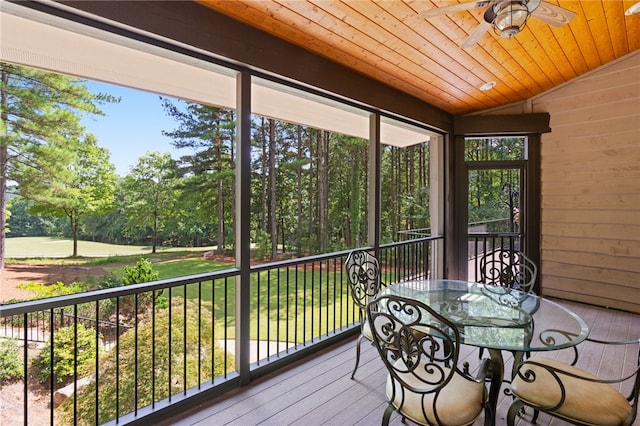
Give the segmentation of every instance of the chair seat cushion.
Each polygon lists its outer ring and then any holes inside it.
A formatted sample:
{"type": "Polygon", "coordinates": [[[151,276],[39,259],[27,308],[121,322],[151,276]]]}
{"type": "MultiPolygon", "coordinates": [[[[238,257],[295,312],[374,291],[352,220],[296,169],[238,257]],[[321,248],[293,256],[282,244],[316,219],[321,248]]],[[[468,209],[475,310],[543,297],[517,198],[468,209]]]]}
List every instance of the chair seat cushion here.
{"type": "Polygon", "coordinates": [[[362,325],[361,334],[367,339],[371,341],[373,341],[373,337],[371,329],[369,322],[365,320],[362,325]]]}
{"type": "MultiPolygon", "coordinates": [[[[484,383],[479,383],[466,379],[456,372],[449,383],[437,393],[421,394],[402,387],[398,381],[392,379],[390,374],[387,379],[386,390],[387,397],[401,414],[419,424],[438,424],[433,411],[433,400],[437,397],[436,409],[441,423],[449,425],[467,425],[472,424],[482,411],[486,398],[486,389],[484,383]],[[395,399],[391,401],[393,394],[394,383],[395,385],[395,399]]],[[[428,389],[424,382],[418,380],[410,374],[404,374],[403,378],[409,383],[416,388],[428,389]]],[[[404,362],[400,359],[395,364],[404,362]]],[[[448,373],[451,369],[444,368],[448,373]]]]}
{"type": "MultiPolygon", "coordinates": [[[[610,385],[606,383],[596,383],[561,374],[557,375],[566,391],[566,398],[563,404],[552,412],[563,417],[576,420],[584,423],[602,425],[621,425],[630,416],[631,406],[624,396],[610,385]]],[[[528,370],[535,372],[535,381],[527,382],[518,375],[514,378],[511,388],[514,394],[527,404],[543,409],[557,405],[561,397],[561,388],[557,380],[543,367],[526,362],[518,369],[523,374],[528,370]]],[[[582,377],[598,380],[598,378],[580,369],[559,361],[545,358],[533,358],[532,361],[564,371],[582,377]]]]}

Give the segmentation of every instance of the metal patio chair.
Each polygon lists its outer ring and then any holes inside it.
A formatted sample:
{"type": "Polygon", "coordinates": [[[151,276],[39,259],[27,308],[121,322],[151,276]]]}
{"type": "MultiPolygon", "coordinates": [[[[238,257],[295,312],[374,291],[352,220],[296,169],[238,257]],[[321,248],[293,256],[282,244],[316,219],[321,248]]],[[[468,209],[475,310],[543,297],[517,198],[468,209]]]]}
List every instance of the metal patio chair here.
{"type": "Polygon", "coordinates": [[[480,282],[489,285],[514,289],[527,293],[532,291],[537,278],[537,265],[521,252],[514,250],[499,248],[499,249],[488,252],[481,257],[479,265],[479,272],[480,282]]]}
{"type": "MultiPolygon", "coordinates": [[[[488,285],[486,288],[488,295],[491,295],[491,286],[517,290],[520,291],[512,293],[525,296],[529,293],[533,292],[533,288],[537,278],[537,265],[521,252],[509,249],[500,248],[486,253],[481,258],[479,264],[479,275],[481,283],[488,285]]],[[[478,357],[482,358],[485,349],[480,348],[478,357]]]]}
{"type": "MultiPolygon", "coordinates": [[[[489,360],[483,361],[477,375],[473,376],[469,373],[467,362],[461,370],[458,365],[460,335],[458,329],[447,319],[425,304],[416,300],[390,295],[382,295],[367,306],[367,316],[372,332],[374,344],[388,372],[386,391],[388,404],[383,416],[382,425],[388,425],[392,412],[396,411],[404,418],[423,425],[471,425],[487,406],[488,397],[485,382],[489,366],[489,360]]],[[[487,409],[485,415],[493,415],[487,409]]]]}
{"type": "MultiPolygon", "coordinates": [[[[523,414],[523,408],[527,406],[534,408],[532,421],[534,424],[540,411],[573,424],[582,425],[632,425],[638,413],[638,401],[640,389],[640,339],[621,342],[609,342],[587,338],[587,341],[605,345],[605,351],[613,345],[628,347],[627,353],[631,352],[632,345],[639,346],[630,356],[635,357],[634,369],[626,374],[622,370],[618,379],[603,379],[576,367],[578,352],[573,363],[569,364],[557,360],[544,358],[531,358],[518,366],[511,385],[511,390],[515,399],[508,411],[507,423],[513,426],[516,416],[523,414]],[[632,390],[625,393],[615,388],[624,385],[632,390]]],[[[612,360],[615,365],[623,365],[612,360]]]]}
{"type": "Polygon", "coordinates": [[[366,320],[366,306],[369,301],[377,297],[382,284],[378,259],[365,250],[354,250],[348,256],[345,263],[345,268],[352,298],[354,302],[360,310],[361,325],[360,325],[361,331],[356,344],[356,362],[351,377],[353,380],[359,364],[361,348],[360,347],[363,337],[372,342],[372,337],[368,322],[366,320]]]}

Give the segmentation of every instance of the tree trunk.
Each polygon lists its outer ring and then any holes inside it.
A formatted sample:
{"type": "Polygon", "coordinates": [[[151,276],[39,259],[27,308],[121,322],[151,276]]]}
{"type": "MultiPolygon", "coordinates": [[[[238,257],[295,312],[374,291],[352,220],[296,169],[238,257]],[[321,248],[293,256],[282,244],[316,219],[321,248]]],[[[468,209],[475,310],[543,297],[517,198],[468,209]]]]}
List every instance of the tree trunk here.
{"type": "Polygon", "coordinates": [[[309,166],[308,193],[308,215],[307,236],[308,238],[307,249],[313,240],[315,230],[316,216],[316,205],[315,201],[318,197],[314,197],[315,192],[314,188],[314,184],[317,174],[314,169],[314,156],[317,160],[317,148],[314,152],[314,142],[311,136],[309,138],[309,155],[310,159],[309,166]]]}
{"type": "Polygon", "coordinates": [[[153,216],[153,224],[152,245],[152,254],[156,254],[157,242],[158,220],[158,215],[157,211],[154,211],[153,216]]]}
{"type": "Polygon", "coordinates": [[[298,220],[296,228],[296,248],[297,256],[302,256],[302,249],[301,245],[302,233],[301,224],[303,211],[302,198],[302,167],[300,163],[303,156],[303,151],[301,126],[296,126],[297,152],[297,156],[298,164],[296,172],[297,186],[297,206],[298,220]]]}
{"type": "Polygon", "coordinates": [[[361,197],[362,188],[360,188],[358,178],[360,174],[360,165],[358,153],[356,152],[352,154],[351,163],[353,167],[349,172],[351,177],[350,180],[350,209],[351,213],[348,221],[347,232],[345,239],[347,247],[360,247],[359,230],[362,216],[361,197]]]}
{"type": "Polygon", "coordinates": [[[217,191],[217,203],[218,209],[217,214],[218,218],[217,235],[217,243],[216,254],[222,254],[225,243],[224,232],[224,196],[223,192],[224,186],[224,180],[222,176],[223,165],[222,162],[222,139],[219,135],[216,142],[216,154],[217,158],[216,161],[218,174],[217,191]]]}
{"type": "MultiPolygon", "coordinates": [[[[231,177],[231,218],[233,218],[232,223],[232,234],[234,237],[233,241],[235,241],[237,221],[235,220],[236,216],[236,208],[237,210],[236,201],[236,177],[237,167],[235,155],[235,149],[234,140],[232,136],[230,143],[230,166],[234,172],[231,177]]],[[[232,120],[234,120],[232,114],[231,116],[232,120]]]]}
{"type": "MultiPolygon", "coordinates": [[[[408,171],[407,184],[407,192],[415,201],[415,189],[416,185],[415,172],[415,146],[411,146],[406,148],[407,161],[408,161],[407,167],[408,171]]],[[[409,205],[409,211],[405,223],[405,229],[415,229],[415,221],[416,207],[414,202],[409,205]]]]}
{"type": "Polygon", "coordinates": [[[69,214],[70,226],[72,233],[73,246],[72,253],[72,257],[76,257],[78,256],[77,241],[77,219],[73,217],[75,216],[73,214],[69,214]]]}
{"type": "Polygon", "coordinates": [[[272,118],[268,120],[269,128],[269,148],[268,152],[269,158],[269,227],[269,231],[271,239],[271,258],[275,260],[277,253],[277,229],[276,206],[276,164],[275,155],[276,149],[275,122],[272,118]]]}
{"type": "Polygon", "coordinates": [[[321,253],[325,253],[327,250],[328,240],[327,229],[328,221],[327,217],[328,209],[328,141],[329,139],[328,132],[322,131],[318,133],[318,201],[319,227],[319,241],[320,245],[319,249],[321,253]]]}
{"type": "Polygon", "coordinates": [[[262,137],[262,155],[261,160],[262,164],[261,183],[261,218],[260,216],[261,229],[266,231],[268,228],[268,175],[268,136],[266,130],[266,126],[267,124],[262,116],[260,130],[262,137]]]}
{"type": "MultiPolygon", "coordinates": [[[[0,270],[4,269],[5,254],[6,246],[6,203],[7,181],[8,172],[7,168],[8,164],[8,154],[7,143],[4,138],[0,138],[0,270]]],[[[8,122],[7,109],[7,93],[5,89],[0,92],[0,117],[4,128],[8,122]]],[[[3,83],[2,87],[8,87],[8,74],[2,67],[0,70],[0,77],[3,83]]]]}
{"type": "Polygon", "coordinates": [[[391,166],[390,175],[391,182],[390,183],[390,191],[388,197],[390,208],[390,215],[391,235],[396,235],[397,231],[397,195],[398,191],[397,180],[397,166],[396,162],[397,154],[397,149],[393,148],[391,150],[391,157],[390,162],[391,166]]]}

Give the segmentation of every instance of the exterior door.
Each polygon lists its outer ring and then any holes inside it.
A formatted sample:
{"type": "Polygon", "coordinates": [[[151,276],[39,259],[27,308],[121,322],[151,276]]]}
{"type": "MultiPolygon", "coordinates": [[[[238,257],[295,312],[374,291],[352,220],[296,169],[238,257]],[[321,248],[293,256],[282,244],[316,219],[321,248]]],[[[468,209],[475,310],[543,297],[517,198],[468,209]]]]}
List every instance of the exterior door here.
{"type": "MultiPolygon", "coordinates": [[[[523,252],[539,266],[540,256],[539,247],[540,221],[539,135],[510,136],[457,137],[452,152],[454,160],[451,210],[448,216],[450,221],[448,242],[453,243],[447,250],[448,278],[476,281],[479,256],[486,252],[500,247],[513,249],[523,252]]],[[[539,283],[535,284],[534,291],[539,291],[539,283]]]]}
{"type": "Polygon", "coordinates": [[[479,259],[486,254],[500,248],[522,251],[524,238],[525,240],[524,227],[519,226],[524,222],[526,210],[521,196],[524,192],[523,183],[523,166],[484,167],[477,165],[467,166],[467,226],[468,246],[467,257],[469,261],[467,274],[468,280],[478,281],[478,267],[479,259]]]}

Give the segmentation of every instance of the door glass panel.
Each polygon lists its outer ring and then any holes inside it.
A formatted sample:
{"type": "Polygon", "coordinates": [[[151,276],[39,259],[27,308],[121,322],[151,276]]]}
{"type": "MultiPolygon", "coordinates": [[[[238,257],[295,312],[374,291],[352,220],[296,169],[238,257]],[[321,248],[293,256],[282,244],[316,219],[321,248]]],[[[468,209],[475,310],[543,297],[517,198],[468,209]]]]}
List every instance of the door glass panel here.
{"type": "Polygon", "coordinates": [[[468,177],[468,257],[470,261],[468,274],[469,278],[475,280],[478,259],[487,252],[500,248],[506,248],[520,250],[521,242],[520,226],[523,219],[523,212],[521,208],[522,182],[520,168],[484,168],[480,169],[469,169],[468,177]]]}

